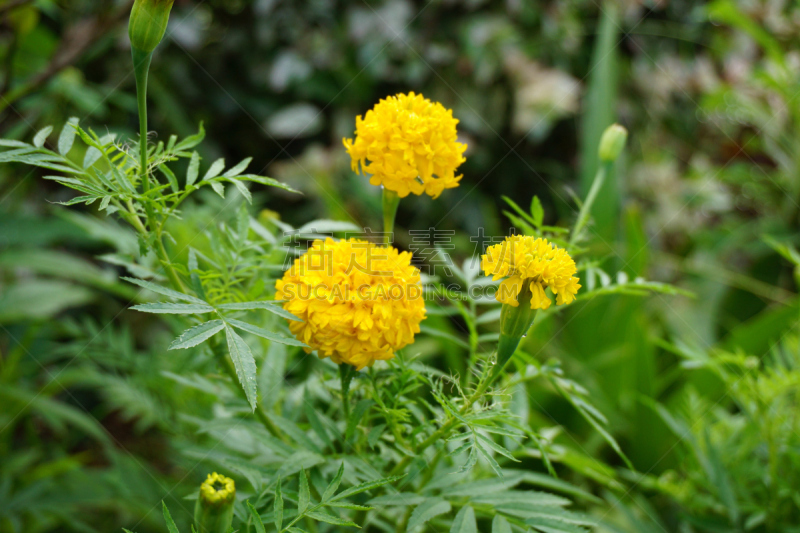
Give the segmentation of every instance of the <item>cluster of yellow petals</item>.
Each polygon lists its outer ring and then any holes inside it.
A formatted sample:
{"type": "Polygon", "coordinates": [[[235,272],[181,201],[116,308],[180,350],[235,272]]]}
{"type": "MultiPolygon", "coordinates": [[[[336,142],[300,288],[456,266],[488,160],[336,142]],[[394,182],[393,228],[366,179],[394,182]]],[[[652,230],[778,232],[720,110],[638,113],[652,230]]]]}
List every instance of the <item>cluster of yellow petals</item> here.
{"type": "Polygon", "coordinates": [[[305,254],[294,261],[292,266],[276,284],[276,299],[284,301],[283,308],[296,316],[302,321],[289,321],[290,329],[297,339],[309,346],[307,353],[316,350],[320,358],[330,357],[335,363],[345,362],[359,369],[372,365],[374,361],[392,359],[395,351],[414,342],[414,333],[420,333],[419,323],[426,317],[419,270],[411,264],[411,254],[356,239],[337,241],[329,238],[323,241],[316,240],[305,254]]]}
{"type": "Polygon", "coordinates": [[[214,472],[208,475],[206,480],[202,484],[200,488],[200,497],[207,502],[212,503],[232,502],[235,496],[235,485],[232,479],[214,472]]]}
{"type": "Polygon", "coordinates": [[[501,284],[496,294],[496,299],[501,302],[516,307],[520,304],[516,299],[526,283],[530,284],[532,309],[548,309],[552,303],[544,291],[548,286],[555,296],[557,305],[568,304],[574,300],[579,288],[579,279],[575,276],[577,269],[574,261],[566,251],[550,243],[546,239],[527,236],[514,235],[506,238],[502,243],[490,246],[482,257],[481,267],[487,276],[491,275],[496,280],[507,277],[501,284]]]}
{"type": "Polygon", "coordinates": [[[452,110],[412,92],[388,97],[382,100],[366,113],[364,119],[360,114],[356,120],[356,138],[342,140],[351,158],[353,171],[358,173],[360,164],[363,174],[371,174],[370,183],[394,191],[402,198],[411,193],[418,195],[426,193],[434,198],[438,197],[444,189],[457,187],[462,176],[455,174],[459,165],[465,161],[463,154],[468,146],[457,141],[456,125],[459,121],[452,116],[452,110]]]}

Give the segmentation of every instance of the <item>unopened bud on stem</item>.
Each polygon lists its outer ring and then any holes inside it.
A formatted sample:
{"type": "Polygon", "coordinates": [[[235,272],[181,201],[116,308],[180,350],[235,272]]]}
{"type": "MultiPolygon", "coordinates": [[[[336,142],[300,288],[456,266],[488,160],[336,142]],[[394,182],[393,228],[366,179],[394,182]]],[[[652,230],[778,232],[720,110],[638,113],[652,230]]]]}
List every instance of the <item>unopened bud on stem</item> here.
{"type": "Polygon", "coordinates": [[[194,518],[199,533],[228,533],[232,522],[235,499],[235,485],[233,480],[216,473],[208,474],[206,481],[201,485],[199,496],[196,503],[194,518]]]}
{"type": "Polygon", "coordinates": [[[175,0],[135,0],[129,22],[129,35],[132,47],[147,54],[152,52],[162,40],[166,30],[170,12],[175,0]]]}
{"type": "Polygon", "coordinates": [[[515,307],[505,303],[501,306],[500,335],[496,357],[496,365],[492,374],[492,379],[500,374],[514,353],[521,340],[533,324],[537,309],[531,309],[531,303],[532,294],[528,283],[524,283],[522,288],[517,298],[519,304],[515,307]]]}
{"type": "Polygon", "coordinates": [[[601,138],[599,146],[599,157],[602,162],[613,162],[619,157],[626,143],[628,132],[624,127],[618,124],[611,124],[604,132],[601,138]]]}

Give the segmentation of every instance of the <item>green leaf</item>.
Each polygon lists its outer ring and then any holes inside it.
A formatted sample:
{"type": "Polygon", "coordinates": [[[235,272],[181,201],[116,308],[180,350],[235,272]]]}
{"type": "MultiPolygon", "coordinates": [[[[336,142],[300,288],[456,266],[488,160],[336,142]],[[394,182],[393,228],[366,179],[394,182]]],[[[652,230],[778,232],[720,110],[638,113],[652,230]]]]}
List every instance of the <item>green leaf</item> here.
{"type": "Polygon", "coordinates": [[[209,181],[208,183],[210,184],[212,188],[221,198],[225,198],[225,190],[223,185],[217,181],[209,181]]]}
{"type": "Polygon", "coordinates": [[[462,508],[457,514],[451,526],[450,533],[478,533],[474,510],[468,505],[462,508]]]}
{"type": "Polygon", "coordinates": [[[196,251],[192,248],[190,248],[188,257],[187,268],[189,270],[192,287],[197,295],[204,300],[206,297],[199,275],[195,271],[199,270],[196,251]]]}
{"type": "Polygon", "coordinates": [[[10,139],[0,139],[0,146],[7,147],[21,148],[30,147],[30,145],[21,141],[10,139]]]}
{"type": "Polygon", "coordinates": [[[401,479],[404,476],[393,476],[395,477],[390,477],[362,483],[356,486],[350,488],[344,491],[332,498],[332,501],[337,501],[359,493],[374,489],[401,479]]]}
{"type": "Polygon", "coordinates": [[[301,468],[299,480],[298,505],[298,514],[303,514],[308,507],[310,499],[310,495],[307,476],[305,470],[301,468]]]}
{"type": "Polygon", "coordinates": [[[264,185],[279,188],[287,191],[297,193],[301,192],[272,178],[248,174],[238,175],[238,179],[255,182],[264,185]]]}
{"type": "Polygon", "coordinates": [[[199,155],[196,151],[193,152],[188,166],[186,182],[186,186],[189,187],[195,183],[199,175],[199,164],[200,160],[199,155]]]}
{"type": "Polygon", "coordinates": [[[246,185],[241,181],[234,178],[227,178],[227,181],[233,184],[249,204],[252,204],[252,195],[246,185]]]}
{"type": "Polygon", "coordinates": [[[186,138],[175,146],[174,151],[179,152],[184,151],[192,148],[196,146],[201,142],[202,142],[205,136],[205,131],[202,121],[199,125],[199,132],[196,134],[186,138]]]}
{"type": "Polygon", "coordinates": [[[306,516],[318,521],[334,525],[341,526],[347,526],[361,528],[357,524],[351,521],[347,520],[325,513],[317,511],[307,512],[306,516]]]}
{"type": "Polygon", "coordinates": [[[163,514],[169,533],[179,533],[178,529],[174,522],[166,505],[162,499],[163,514]]]}
{"type": "Polygon", "coordinates": [[[136,305],[130,308],[138,311],[159,314],[200,314],[214,311],[214,308],[208,305],[194,304],[184,304],[160,302],[162,303],[152,303],[136,305]]]}
{"type": "Polygon", "coordinates": [[[347,422],[345,441],[351,441],[355,433],[357,427],[364,415],[373,404],[373,400],[367,399],[363,399],[359,401],[351,414],[350,418],[347,422]]]}
{"type": "Polygon", "coordinates": [[[281,491],[281,479],[279,478],[276,489],[273,511],[274,523],[277,531],[281,531],[282,528],[283,518],[284,503],[281,491]]]}
{"type": "Polygon", "coordinates": [[[253,158],[252,157],[248,157],[227,171],[222,177],[235,177],[239,175],[244,172],[251,162],[253,158]]]}
{"type": "Polygon", "coordinates": [[[430,498],[415,508],[408,522],[407,531],[411,530],[426,523],[433,518],[442,514],[448,513],[451,509],[451,504],[447,501],[440,498],[430,498]]]}
{"type": "Polygon", "coordinates": [[[479,433],[477,433],[477,438],[484,444],[490,448],[497,453],[504,456],[512,461],[517,462],[521,462],[513,456],[511,452],[502,446],[496,443],[494,440],[479,433]]]}
{"type": "Polygon", "coordinates": [[[230,356],[236,370],[237,375],[250,405],[253,411],[255,411],[257,400],[257,370],[255,361],[252,352],[247,344],[230,326],[226,324],[225,329],[230,356]]]}
{"type": "Polygon", "coordinates": [[[124,280],[162,295],[181,300],[201,305],[208,306],[207,302],[190,295],[185,294],[162,286],[154,283],[139,279],[127,277],[120,277],[124,280]]]}
{"type": "Polygon", "coordinates": [[[342,462],[338,471],[336,475],[332,481],[327,487],[323,493],[321,499],[322,502],[325,502],[334,495],[340,484],[343,476],[344,470],[344,463],[342,462]]]}
{"type": "Polygon", "coordinates": [[[383,506],[412,506],[421,504],[427,497],[413,493],[394,493],[376,497],[366,502],[372,505],[383,506]]]}
{"type": "Polygon", "coordinates": [[[540,228],[543,223],[544,215],[544,211],[538,196],[534,196],[532,199],[530,210],[532,218],[532,221],[535,227],[540,228]]]}
{"type": "Polygon", "coordinates": [[[227,323],[239,329],[269,340],[283,344],[300,347],[306,347],[305,344],[293,338],[274,332],[234,319],[226,318],[227,323]]]}
{"type": "Polygon", "coordinates": [[[58,144],[58,151],[62,156],[66,156],[71,149],[77,132],[74,126],[78,125],[79,119],[75,117],[71,117],[64,126],[60,134],[58,144]]]}
{"type": "Polygon", "coordinates": [[[248,500],[246,503],[255,527],[256,533],[266,533],[266,531],[263,523],[258,512],[248,500]]]}
{"type": "Polygon", "coordinates": [[[304,395],[304,411],[309,423],[314,431],[328,448],[333,448],[333,443],[317,413],[316,412],[314,407],[307,398],[307,389],[304,395]]]}
{"type": "Polygon", "coordinates": [[[219,309],[228,310],[253,310],[262,309],[290,320],[302,322],[302,319],[291,313],[283,309],[280,304],[273,301],[255,301],[253,302],[241,302],[227,303],[219,305],[219,309]]]}
{"type": "Polygon", "coordinates": [[[220,331],[224,328],[224,322],[218,319],[209,321],[186,330],[177,338],[173,341],[167,350],[183,349],[195,346],[205,341],[220,331]]]}
{"type": "Polygon", "coordinates": [[[498,514],[494,518],[492,522],[492,533],[512,533],[510,525],[506,519],[502,516],[498,514]]]}
{"type": "Polygon", "coordinates": [[[219,158],[212,164],[205,175],[204,174],[203,180],[210,180],[220,175],[225,167],[225,162],[224,158],[219,158]]]}
{"type": "Polygon", "coordinates": [[[164,164],[161,164],[158,168],[161,173],[165,175],[170,185],[171,190],[175,193],[179,192],[179,187],[177,179],[174,173],[164,164]]]}
{"type": "Polygon", "coordinates": [[[37,148],[42,148],[47,138],[53,130],[53,126],[48,126],[38,131],[34,137],[33,141],[33,145],[37,148]]]}

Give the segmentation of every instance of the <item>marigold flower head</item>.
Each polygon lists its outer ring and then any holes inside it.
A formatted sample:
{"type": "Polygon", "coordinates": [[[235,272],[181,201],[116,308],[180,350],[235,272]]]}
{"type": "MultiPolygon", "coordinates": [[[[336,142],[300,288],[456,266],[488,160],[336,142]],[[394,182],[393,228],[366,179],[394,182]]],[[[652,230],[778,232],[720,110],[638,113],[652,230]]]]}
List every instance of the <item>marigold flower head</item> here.
{"type": "Polygon", "coordinates": [[[314,241],[308,251],[300,257],[276,284],[276,299],[284,301],[283,308],[302,320],[289,322],[290,329],[297,339],[308,345],[307,352],[317,350],[319,358],[329,357],[336,363],[347,363],[359,369],[372,365],[374,361],[392,359],[395,351],[413,342],[415,333],[420,331],[419,324],[426,317],[419,271],[411,263],[411,254],[357,239],[338,241],[329,239],[314,241]]]}
{"type": "Polygon", "coordinates": [[[520,304],[516,299],[526,283],[530,284],[532,309],[548,309],[552,302],[545,292],[545,288],[549,287],[556,298],[557,305],[572,303],[580,287],[579,280],[575,275],[577,271],[575,263],[566,250],[548,243],[547,239],[515,235],[506,238],[502,243],[490,246],[482,257],[482,268],[487,276],[492,275],[494,280],[507,277],[501,284],[496,294],[496,299],[501,302],[516,307],[520,304]]]}
{"type": "Polygon", "coordinates": [[[206,480],[202,484],[200,488],[200,498],[204,501],[211,504],[217,504],[221,503],[232,502],[235,497],[235,485],[232,479],[214,472],[208,475],[206,480]]]}
{"type": "Polygon", "coordinates": [[[425,193],[436,199],[444,189],[457,187],[462,176],[455,174],[459,165],[465,161],[463,154],[468,146],[457,141],[456,125],[459,121],[452,116],[452,110],[412,92],[388,97],[382,100],[366,113],[364,119],[360,114],[356,119],[356,140],[345,138],[343,142],[351,159],[351,165],[354,172],[359,172],[359,162],[362,173],[371,175],[370,183],[394,191],[402,198],[411,193],[418,195],[425,193]]]}

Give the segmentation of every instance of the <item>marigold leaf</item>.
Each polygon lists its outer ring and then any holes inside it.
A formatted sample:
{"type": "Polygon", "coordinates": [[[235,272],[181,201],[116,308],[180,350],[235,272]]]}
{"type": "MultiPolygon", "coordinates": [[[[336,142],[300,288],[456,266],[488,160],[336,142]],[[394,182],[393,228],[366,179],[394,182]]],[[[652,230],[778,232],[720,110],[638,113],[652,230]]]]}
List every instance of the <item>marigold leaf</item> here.
{"type": "Polygon", "coordinates": [[[130,308],[138,311],[159,314],[200,314],[214,311],[213,307],[206,304],[186,304],[174,303],[161,302],[157,303],[150,303],[137,305],[130,308]]]}
{"type": "Polygon", "coordinates": [[[303,514],[308,507],[310,500],[310,494],[307,477],[305,469],[301,469],[300,473],[299,482],[298,505],[298,514],[303,514]]]}
{"type": "Polygon", "coordinates": [[[252,161],[253,157],[248,157],[240,162],[236,165],[228,170],[222,177],[235,177],[243,173],[252,161]]]}
{"type": "Polygon", "coordinates": [[[181,335],[172,342],[168,349],[170,350],[179,349],[183,349],[195,346],[205,341],[223,329],[225,325],[222,320],[217,319],[209,321],[185,330],[181,335]]]}
{"type": "Polygon", "coordinates": [[[468,505],[462,508],[457,514],[451,526],[450,533],[477,533],[477,527],[475,515],[473,508],[468,505]]]}
{"type": "Polygon", "coordinates": [[[340,484],[343,476],[344,470],[344,462],[342,462],[338,471],[335,477],[327,487],[321,497],[321,502],[326,502],[334,495],[340,484]]]}
{"type": "Polygon", "coordinates": [[[172,518],[166,504],[162,501],[163,514],[169,533],[180,533],[172,518]]]}
{"type": "Polygon", "coordinates": [[[512,530],[507,520],[502,516],[498,514],[494,518],[492,522],[492,533],[512,533],[512,530]]]}
{"type": "Polygon", "coordinates": [[[407,531],[411,530],[426,523],[433,518],[442,514],[448,513],[451,509],[451,504],[447,501],[440,498],[429,498],[414,509],[408,522],[407,531]]]}
{"type": "Polygon", "coordinates": [[[258,512],[248,500],[246,503],[247,506],[255,527],[256,533],[266,533],[264,525],[258,512]]]}
{"type": "Polygon", "coordinates": [[[124,280],[162,295],[181,300],[206,306],[208,306],[208,303],[200,299],[190,295],[173,290],[151,282],[135,278],[125,277],[120,278],[124,280]]]}
{"type": "Polygon", "coordinates": [[[337,501],[359,493],[374,489],[401,479],[404,476],[394,476],[392,477],[384,478],[372,481],[365,482],[345,490],[331,499],[331,501],[337,501]]]}
{"type": "Polygon", "coordinates": [[[274,522],[277,532],[282,530],[284,504],[281,489],[281,480],[279,477],[278,481],[275,494],[274,506],[273,507],[274,522]]]}
{"type": "Polygon", "coordinates": [[[192,186],[196,181],[199,175],[199,165],[200,159],[199,155],[195,150],[191,156],[187,171],[186,184],[187,187],[192,186]]]}
{"type": "Polygon", "coordinates": [[[53,130],[53,126],[47,126],[36,133],[33,139],[33,145],[37,148],[42,148],[48,137],[53,130]]]}
{"type": "Polygon", "coordinates": [[[257,400],[257,370],[255,360],[248,344],[226,323],[225,328],[230,356],[236,370],[237,375],[250,405],[253,411],[255,411],[257,400]]]}
{"type": "Polygon", "coordinates": [[[348,526],[360,528],[357,524],[351,521],[339,518],[339,517],[322,512],[317,511],[313,511],[306,514],[306,516],[318,521],[340,526],[348,526]]]}
{"type": "Polygon", "coordinates": [[[272,341],[288,345],[300,347],[306,347],[305,344],[293,338],[274,332],[235,319],[227,318],[225,320],[231,325],[239,329],[272,341]]]}
{"type": "Polygon", "coordinates": [[[291,313],[282,308],[280,304],[273,301],[255,301],[253,302],[239,302],[222,304],[218,306],[220,309],[229,310],[264,310],[282,317],[286,319],[301,322],[304,320],[291,313]]]}
{"type": "Polygon", "coordinates": [[[60,134],[58,144],[58,151],[62,156],[66,156],[73,146],[75,137],[77,133],[75,127],[78,123],[79,119],[75,117],[71,117],[64,126],[60,134]]]}
{"type": "Polygon", "coordinates": [[[225,167],[225,162],[224,158],[219,158],[211,165],[206,173],[203,178],[204,181],[209,180],[215,178],[221,174],[225,167]]]}

